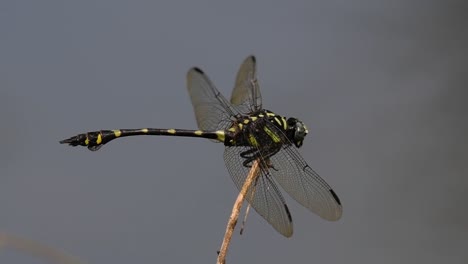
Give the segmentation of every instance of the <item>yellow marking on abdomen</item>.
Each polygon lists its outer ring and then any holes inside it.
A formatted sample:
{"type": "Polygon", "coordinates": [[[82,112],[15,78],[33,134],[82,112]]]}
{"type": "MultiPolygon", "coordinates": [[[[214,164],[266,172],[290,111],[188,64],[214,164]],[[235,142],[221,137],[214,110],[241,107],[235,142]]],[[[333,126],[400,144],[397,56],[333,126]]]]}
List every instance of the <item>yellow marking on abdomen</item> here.
{"type": "Polygon", "coordinates": [[[169,129],[166,131],[170,134],[175,134],[176,132],[176,130],[174,129],[169,129]]]}
{"type": "Polygon", "coordinates": [[[241,123],[239,123],[238,126],[241,131],[243,128],[243,124],[241,123]]]}
{"type": "Polygon", "coordinates": [[[89,145],[90,141],[88,137],[86,137],[85,141],[85,145],[89,145]]]}
{"type": "Polygon", "coordinates": [[[276,116],[275,115],[275,114],[271,112],[267,112],[266,115],[270,117],[276,116]]]}
{"type": "Polygon", "coordinates": [[[197,130],[193,133],[196,135],[201,136],[203,133],[203,131],[199,130],[197,130]]]}
{"type": "Polygon", "coordinates": [[[148,133],[148,129],[144,128],[146,129],[141,129],[141,132],[146,133],[148,133]]]}
{"type": "Polygon", "coordinates": [[[257,120],[259,118],[255,116],[251,116],[250,119],[253,121],[257,120]]]}
{"type": "MultiPolygon", "coordinates": [[[[236,132],[236,128],[234,127],[232,127],[227,130],[230,132],[236,132]]],[[[240,123],[239,125],[241,125],[240,123]]]]}
{"type": "Polygon", "coordinates": [[[215,132],[217,136],[217,140],[221,142],[224,142],[225,140],[225,132],[221,130],[215,132]]]}
{"type": "Polygon", "coordinates": [[[250,121],[247,119],[246,118],[243,122],[244,124],[248,124],[250,121]]]}
{"type": "Polygon", "coordinates": [[[99,144],[103,143],[102,142],[102,135],[100,132],[97,137],[96,143],[99,144]]]}
{"type": "Polygon", "coordinates": [[[113,132],[115,136],[116,137],[120,137],[122,133],[121,130],[113,130],[113,132]]]}

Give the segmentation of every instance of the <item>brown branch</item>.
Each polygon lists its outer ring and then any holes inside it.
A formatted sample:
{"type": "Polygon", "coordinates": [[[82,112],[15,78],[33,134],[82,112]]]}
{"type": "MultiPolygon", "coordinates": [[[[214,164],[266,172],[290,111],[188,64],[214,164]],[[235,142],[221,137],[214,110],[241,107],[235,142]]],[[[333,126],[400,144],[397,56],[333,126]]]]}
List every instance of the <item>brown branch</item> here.
{"type": "Polygon", "coordinates": [[[251,169],[244,183],[234,204],[231,215],[230,215],[226,229],[225,235],[219,253],[218,252],[217,264],[225,264],[226,262],[225,257],[226,259],[227,252],[232,236],[235,226],[236,226],[238,217],[244,200],[246,195],[252,184],[255,180],[259,174],[259,161],[255,160],[252,165],[251,169]]]}

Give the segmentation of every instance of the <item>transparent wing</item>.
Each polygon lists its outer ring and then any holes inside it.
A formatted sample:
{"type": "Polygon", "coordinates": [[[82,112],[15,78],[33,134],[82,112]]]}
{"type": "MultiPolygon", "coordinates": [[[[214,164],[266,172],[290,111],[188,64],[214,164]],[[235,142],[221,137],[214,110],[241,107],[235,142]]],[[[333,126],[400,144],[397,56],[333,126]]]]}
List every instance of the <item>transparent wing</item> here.
{"type": "MultiPolygon", "coordinates": [[[[250,188],[246,195],[246,199],[255,210],[280,233],[286,237],[292,236],[293,230],[293,226],[291,216],[289,210],[283,197],[273,178],[268,172],[266,164],[260,165],[261,173],[257,178],[257,181],[250,188]]],[[[241,189],[249,172],[250,168],[243,166],[243,160],[239,154],[250,149],[250,147],[237,147],[225,147],[224,159],[229,172],[236,186],[239,190],[241,189]]]]}
{"type": "Polygon", "coordinates": [[[270,169],[270,173],[285,191],[294,199],[302,205],[326,220],[335,221],[341,217],[342,213],[342,206],[338,197],[331,187],[306,163],[295,147],[289,144],[284,144],[279,152],[270,157],[270,162],[274,169],[270,169]]]}
{"type": "Polygon", "coordinates": [[[256,75],[256,60],[254,56],[250,56],[245,59],[241,65],[237,74],[235,86],[232,92],[231,99],[231,103],[237,107],[241,113],[246,114],[262,109],[262,100],[259,86],[258,81],[256,75]]]}
{"type": "Polygon", "coordinates": [[[230,118],[239,113],[216,88],[212,83],[207,76],[201,69],[194,67],[189,70],[187,74],[187,86],[188,90],[194,110],[199,129],[211,131],[226,129],[231,122],[230,118]]]}

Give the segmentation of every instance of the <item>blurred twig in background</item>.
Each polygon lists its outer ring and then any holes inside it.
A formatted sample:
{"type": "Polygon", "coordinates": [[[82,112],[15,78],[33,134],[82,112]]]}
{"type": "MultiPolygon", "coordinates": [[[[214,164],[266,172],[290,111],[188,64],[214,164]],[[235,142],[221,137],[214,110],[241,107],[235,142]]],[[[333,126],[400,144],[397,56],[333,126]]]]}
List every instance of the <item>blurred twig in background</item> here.
{"type": "Polygon", "coordinates": [[[0,249],[7,248],[11,248],[35,256],[46,259],[52,263],[63,264],[85,264],[76,258],[58,250],[48,246],[42,244],[32,240],[22,238],[1,232],[0,233],[0,249]]]}

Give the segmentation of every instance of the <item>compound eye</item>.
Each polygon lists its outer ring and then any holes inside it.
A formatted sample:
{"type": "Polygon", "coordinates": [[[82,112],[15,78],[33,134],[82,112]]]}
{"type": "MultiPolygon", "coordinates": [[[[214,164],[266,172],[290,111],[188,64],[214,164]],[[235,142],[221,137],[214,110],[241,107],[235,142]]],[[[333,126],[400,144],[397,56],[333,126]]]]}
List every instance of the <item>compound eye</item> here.
{"type": "Polygon", "coordinates": [[[287,122],[289,129],[288,129],[291,133],[292,138],[295,146],[299,148],[300,147],[302,146],[303,142],[304,139],[307,134],[307,130],[305,126],[302,122],[295,118],[288,118],[287,122]]]}
{"type": "Polygon", "coordinates": [[[295,124],[299,121],[295,118],[288,118],[287,123],[290,128],[293,128],[297,125],[295,124]]]}
{"type": "Polygon", "coordinates": [[[304,126],[299,122],[296,125],[295,138],[298,140],[303,140],[306,134],[304,126]]]}

